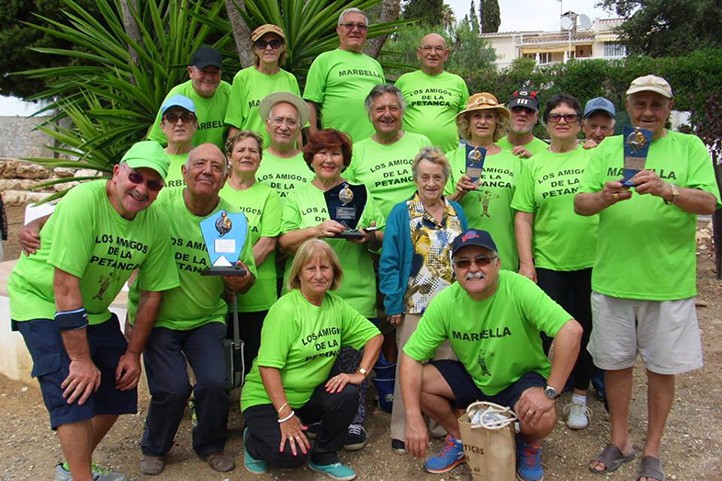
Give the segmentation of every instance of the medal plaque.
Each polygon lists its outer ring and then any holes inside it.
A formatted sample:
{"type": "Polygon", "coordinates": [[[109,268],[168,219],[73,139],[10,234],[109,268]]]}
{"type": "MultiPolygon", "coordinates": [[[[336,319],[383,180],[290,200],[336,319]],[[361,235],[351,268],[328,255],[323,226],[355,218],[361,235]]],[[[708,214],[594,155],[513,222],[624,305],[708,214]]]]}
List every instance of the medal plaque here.
{"type": "Polygon", "coordinates": [[[653,135],[652,131],[645,129],[624,125],[623,131],[624,143],[624,163],[622,184],[626,187],[635,187],[630,179],[637,173],[644,169],[653,135]]]}
{"type": "Polygon", "coordinates": [[[366,188],[362,185],[351,185],[346,182],[342,182],[341,184],[325,192],[324,195],[327,206],[328,213],[331,219],[343,224],[347,229],[337,236],[343,238],[361,238],[365,234],[357,229],[358,223],[363,212],[366,202],[366,188]]]}
{"type": "Polygon", "coordinates": [[[246,269],[235,266],[246,241],[248,225],[244,213],[231,213],[221,210],[211,215],[199,223],[212,266],[202,271],[202,275],[242,276],[246,274],[246,269]]]}
{"type": "Polygon", "coordinates": [[[465,174],[471,178],[471,182],[475,183],[480,179],[483,169],[483,167],[487,151],[484,147],[474,147],[468,144],[465,146],[466,150],[466,167],[465,174]]]}

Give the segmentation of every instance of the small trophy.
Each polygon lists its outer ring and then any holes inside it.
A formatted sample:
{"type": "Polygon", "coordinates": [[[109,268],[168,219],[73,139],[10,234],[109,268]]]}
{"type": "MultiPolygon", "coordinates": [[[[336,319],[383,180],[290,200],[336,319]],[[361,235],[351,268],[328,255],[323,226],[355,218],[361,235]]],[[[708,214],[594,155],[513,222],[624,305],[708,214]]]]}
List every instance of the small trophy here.
{"type": "Polygon", "coordinates": [[[331,219],[340,223],[347,228],[338,237],[345,238],[362,238],[365,234],[356,229],[366,203],[366,188],[362,185],[351,185],[346,182],[342,182],[341,184],[329,190],[324,193],[328,212],[331,219]]]}
{"type": "Polygon", "coordinates": [[[634,187],[634,183],[630,180],[634,175],[644,169],[653,135],[652,131],[646,129],[624,125],[623,131],[624,141],[624,162],[622,184],[626,187],[634,187]]]}
{"type": "Polygon", "coordinates": [[[246,241],[248,224],[245,216],[242,212],[232,213],[221,210],[211,215],[199,223],[201,229],[212,266],[202,271],[202,275],[242,276],[246,274],[246,269],[235,265],[246,241]]]}
{"type": "Polygon", "coordinates": [[[466,144],[466,169],[465,174],[471,178],[471,182],[475,183],[480,179],[487,151],[484,147],[476,147],[466,144]]]}

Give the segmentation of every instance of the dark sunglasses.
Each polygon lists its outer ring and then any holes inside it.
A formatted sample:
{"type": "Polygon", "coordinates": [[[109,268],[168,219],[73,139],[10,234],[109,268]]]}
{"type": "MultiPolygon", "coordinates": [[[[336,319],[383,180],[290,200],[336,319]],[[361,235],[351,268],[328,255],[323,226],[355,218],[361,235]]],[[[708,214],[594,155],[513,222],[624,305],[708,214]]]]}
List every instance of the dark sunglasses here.
{"type": "Polygon", "coordinates": [[[182,123],[187,124],[192,122],[195,120],[195,116],[190,113],[184,113],[180,115],[173,113],[169,113],[164,116],[166,121],[171,124],[175,124],[180,119],[182,123]]]}
{"type": "Polygon", "coordinates": [[[274,50],[279,48],[283,45],[283,41],[279,39],[273,39],[269,41],[264,41],[266,40],[258,39],[254,44],[257,49],[261,50],[265,50],[269,45],[274,50]]]}
{"type": "Polygon", "coordinates": [[[145,183],[147,189],[153,192],[159,192],[163,187],[163,181],[151,180],[146,179],[143,175],[133,170],[128,167],[128,179],[134,184],[139,185],[145,183]]]}
{"type": "Polygon", "coordinates": [[[355,28],[362,32],[368,30],[368,26],[364,24],[351,22],[349,23],[343,23],[339,25],[343,27],[347,30],[351,31],[355,28]]]}
{"type": "Polygon", "coordinates": [[[552,113],[548,115],[548,119],[550,122],[557,123],[562,119],[567,123],[573,123],[577,121],[579,117],[577,114],[564,114],[552,113]]]}
{"type": "Polygon", "coordinates": [[[473,262],[477,268],[487,267],[491,262],[497,258],[497,256],[479,256],[473,259],[462,258],[460,259],[456,259],[453,261],[455,266],[460,269],[469,269],[473,262]]]}

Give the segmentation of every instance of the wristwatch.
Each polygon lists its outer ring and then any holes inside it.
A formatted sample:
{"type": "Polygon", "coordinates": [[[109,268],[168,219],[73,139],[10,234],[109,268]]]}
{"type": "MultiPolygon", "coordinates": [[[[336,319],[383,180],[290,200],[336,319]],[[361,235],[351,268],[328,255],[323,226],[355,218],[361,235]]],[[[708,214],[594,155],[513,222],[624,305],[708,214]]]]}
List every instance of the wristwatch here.
{"type": "Polygon", "coordinates": [[[366,376],[368,371],[365,368],[361,367],[358,370],[358,372],[362,374],[365,378],[366,376]]]}
{"type": "Polygon", "coordinates": [[[547,385],[544,390],[544,394],[548,399],[552,399],[553,400],[557,398],[558,394],[555,388],[551,386],[547,385]]]}
{"type": "Polygon", "coordinates": [[[679,195],[679,191],[678,187],[674,184],[670,183],[671,191],[671,199],[668,201],[663,199],[665,203],[665,204],[669,205],[675,203],[679,195]]]}

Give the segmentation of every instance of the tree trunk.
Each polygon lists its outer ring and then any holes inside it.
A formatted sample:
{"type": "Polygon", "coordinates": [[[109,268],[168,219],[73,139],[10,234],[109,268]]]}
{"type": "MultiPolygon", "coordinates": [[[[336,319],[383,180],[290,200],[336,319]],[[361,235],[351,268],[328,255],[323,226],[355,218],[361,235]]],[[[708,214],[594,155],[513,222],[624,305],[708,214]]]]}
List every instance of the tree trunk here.
{"type": "MultiPolygon", "coordinates": [[[[382,6],[381,15],[378,22],[391,22],[399,19],[400,11],[400,0],[382,0],[382,6]]],[[[365,53],[374,58],[377,58],[388,36],[384,35],[369,40],[364,48],[365,53]]]]}
{"type": "Polygon", "coordinates": [[[239,12],[240,8],[245,11],[245,5],[243,0],[225,0],[226,8],[231,25],[240,63],[242,68],[250,66],[254,64],[254,56],[252,48],[252,43],[250,39],[250,29],[243,19],[239,12]]]}
{"type": "MultiPolygon", "coordinates": [[[[138,12],[138,5],[137,1],[129,0],[121,0],[120,4],[122,11],[124,29],[126,33],[132,40],[138,44],[141,42],[141,36],[138,25],[132,13],[132,10],[138,12]]],[[[131,62],[136,65],[139,63],[139,58],[138,54],[134,48],[129,45],[128,50],[131,62]]],[[[128,80],[133,84],[135,84],[136,80],[132,78],[128,80]]]]}

